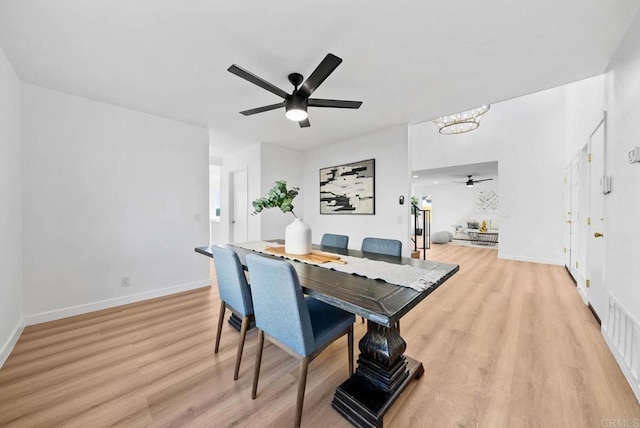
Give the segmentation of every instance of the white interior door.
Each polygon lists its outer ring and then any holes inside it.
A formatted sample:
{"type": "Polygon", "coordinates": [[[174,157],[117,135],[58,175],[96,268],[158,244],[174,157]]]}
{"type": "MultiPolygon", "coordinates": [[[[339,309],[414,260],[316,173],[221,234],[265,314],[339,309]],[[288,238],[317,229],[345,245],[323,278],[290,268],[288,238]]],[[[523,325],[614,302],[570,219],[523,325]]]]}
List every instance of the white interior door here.
{"type": "Polygon", "coordinates": [[[231,193],[232,214],[230,229],[231,231],[230,242],[247,242],[248,216],[248,188],[247,169],[242,169],[232,173],[231,182],[233,191],[231,193]]]}
{"type": "Polygon", "coordinates": [[[577,255],[571,259],[577,272],[574,277],[584,296],[588,299],[586,287],[587,273],[587,254],[589,226],[586,222],[589,216],[590,202],[589,204],[590,197],[589,156],[589,142],[584,147],[580,154],[579,167],[579,208],[576,214],[575,219],[577,227],[577,255]]]}
{"type": "Polygon", "coordinates": [[[571,186],[571,164],[565,169],[564,184],[564,221],[565,221],[563,233],[565,267],[570,270],[571,262],[571,186]]]}
{"type": "Polygon", "coordinates": [[[581,176],[580,171],[580,154],[578,154],[571,163],[571,194],[570,221],[570,265],[570,271],[577,282],[578,276],[576,262],[579,258],[579,224],[580,202],[580,180],[581,176]]]}
{"type": "Polygon", "coordinates": [[[605,319],[607,306],[607,293],[604,280],[605,231],[604,218],[604,196],[602,182],[605,172],[605,122],[603,121],[592,135],[590,141],[590,222],[588,240],[588,277],[589,283],[588,294],[589,302],[601,321],[605,319]]]}

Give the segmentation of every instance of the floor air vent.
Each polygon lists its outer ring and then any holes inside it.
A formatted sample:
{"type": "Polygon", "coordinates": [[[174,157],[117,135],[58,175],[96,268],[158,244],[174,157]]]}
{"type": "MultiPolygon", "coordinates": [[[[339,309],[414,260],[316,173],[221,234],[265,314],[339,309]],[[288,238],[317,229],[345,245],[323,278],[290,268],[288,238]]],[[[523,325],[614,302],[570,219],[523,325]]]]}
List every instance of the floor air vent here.
{"type": "Polygon", "coordinates": [[[609,295],[609,308],[607,316],[607,321],[603,326],[602,330],[605,338],[616,359],[621,367],[637,398],[640,399],[640,325],[618,301],[609,295]]]}

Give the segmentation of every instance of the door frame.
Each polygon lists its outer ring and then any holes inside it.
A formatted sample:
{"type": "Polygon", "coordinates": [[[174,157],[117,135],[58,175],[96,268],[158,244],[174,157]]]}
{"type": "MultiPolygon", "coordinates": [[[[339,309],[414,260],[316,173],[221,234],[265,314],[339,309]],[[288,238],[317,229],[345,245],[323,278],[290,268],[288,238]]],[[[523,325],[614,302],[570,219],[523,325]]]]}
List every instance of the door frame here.
{"type": "Polygon", "coordinates": [[[235,231],[235,214],[236,204],[235,197],[236,185],[235,174],[239,172],[245,172],[245,180],[246,190],[245,188],[247,210],[244,228],[245,228],[245,235],[248,240],[248,234],[249,230],[248,225],[249,209],[248,211],[249,203],[249,198],[248,193],[249,181],[248,167],[244,166],[233,170],[229,172],[229,216],[228,220],[229,224],[229,242],[236,242],[235,231]]]}
{"type": "Polygon", "coordinates": [[[604,235],[601,239],[605,239],[607,234],[605,221],[606,201],[604,192],[598,192],[596,197],[600,198],[602,219],[595,219],[592,210],[592,206],[594,202],[592,185],[597,181],[597,177],[593,177],[593,166],[597,161],[600,167],[599,187],[602,188],[602,180],[607,172],[607,112],[604,110],[602,119],[597,125],[589,137],[589,201],[587,245],[587,260],[586,273],[587,284],[586,284],[589,303],[589,307],[596,318],[600,322],[606,320],[608,305],[608,292],[605,277],[606,267],[605,258],[606,246],[603,242],[598,244],[602,250],[601,257],[595,261],[593,256],[594,248],[594,233],[599,232],[604,235]],[[597,134],[602,127],[602,159],[592,159],[591,155],[593,152],[593,137],[597,134]],[[598,302],[595,306],[603,305],[599,308],[600,314],[592,304],[598,294],[604,299],[604,302],[598,302]],[[598,292],[590,286],[602,287],[598,292]],[[600,263],[599,269],[594,269],[595,263],[600,263]],[[596,279],[595,275],[599,273],[600,277],[596,279]]]}

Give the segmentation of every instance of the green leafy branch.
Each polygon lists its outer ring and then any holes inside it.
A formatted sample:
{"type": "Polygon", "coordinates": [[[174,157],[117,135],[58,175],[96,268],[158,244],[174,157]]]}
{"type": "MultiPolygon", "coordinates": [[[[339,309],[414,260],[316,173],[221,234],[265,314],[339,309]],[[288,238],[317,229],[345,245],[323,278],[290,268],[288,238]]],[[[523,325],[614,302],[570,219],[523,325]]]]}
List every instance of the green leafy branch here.
{"type": "Polygon", "coordinates": [[[422,213],[420,210],[416,209],[416,206],[418,206],[418,199],[414,196],[412,196],[411,199],[411,214],[417,216],[415,217],[420,217],[422,213]]]}
{"type": "Polygon", "coordinates": [[[287,191],[286,182],[287,181],[281,180],[275,182],[273,186],[264,197],[256,199],[252,203],[254,210],[254,215],[260,213],[263,209],[272,208],[279,208],[284,213],[290,212],[297,218],[293,210],[294,207],[292,203],[293,199],[299,194],[299,187],[293,187],[287,191]]]}

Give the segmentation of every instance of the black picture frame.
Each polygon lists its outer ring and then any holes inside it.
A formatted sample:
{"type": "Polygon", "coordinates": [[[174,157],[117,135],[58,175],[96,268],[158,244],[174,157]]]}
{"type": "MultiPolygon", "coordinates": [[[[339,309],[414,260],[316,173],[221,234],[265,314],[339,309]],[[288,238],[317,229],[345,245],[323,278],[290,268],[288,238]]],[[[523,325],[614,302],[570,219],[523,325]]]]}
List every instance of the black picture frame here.
{"type": "Polygon", "coordinates": [[[320,214],[375,215],[375,159],[366,159],[366,160],[319,169],[320,183],[320,214]]]}

